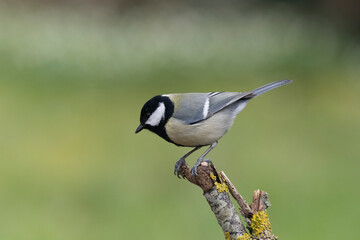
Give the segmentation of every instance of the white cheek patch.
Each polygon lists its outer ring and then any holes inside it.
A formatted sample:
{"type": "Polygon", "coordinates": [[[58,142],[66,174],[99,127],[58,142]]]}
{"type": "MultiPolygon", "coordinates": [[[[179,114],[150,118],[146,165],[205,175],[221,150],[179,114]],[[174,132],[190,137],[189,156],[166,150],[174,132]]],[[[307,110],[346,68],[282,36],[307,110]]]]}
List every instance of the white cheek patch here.
{"type": "Polygon", "coordinates": [[[165,106],[163,102],[160,102],[158,107],[157,108],[151,115],[146,122],[146,124],[153,126],[158,126],[161,121],[161,120],[165,118],[165,106]]]}

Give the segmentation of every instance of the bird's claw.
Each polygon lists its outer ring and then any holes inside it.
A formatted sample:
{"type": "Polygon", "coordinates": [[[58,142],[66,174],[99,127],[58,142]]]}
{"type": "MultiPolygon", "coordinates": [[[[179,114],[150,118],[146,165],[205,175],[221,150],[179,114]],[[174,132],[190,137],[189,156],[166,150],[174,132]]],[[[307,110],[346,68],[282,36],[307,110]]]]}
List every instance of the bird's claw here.
{"type": "Polygon", "coordinates": [[[195,176],[193,175],[198,175],[197,172],[197,167],[200,165],[195,164],[191,169],[191,177],[195,176]]]}
{"type": "Polygon", "coordinates": [[[180,177],[184,178],[184,177],[181,172],[180,169],[181,171],[181,167],[184,162],[185,164],[185,159],[181,158],[176,162],[174,170],[174,173],[179,179],[180,177]]]}
{"type": "Polygon", "coordinates": [[[196,163],[191,169],[191,177],[195,176],[193,175],[198,175],[197,172],[197,167],[201,165],[202,162],[207,162],[212,165],[212,163],[210,159],[199,159],[196,163]]]}

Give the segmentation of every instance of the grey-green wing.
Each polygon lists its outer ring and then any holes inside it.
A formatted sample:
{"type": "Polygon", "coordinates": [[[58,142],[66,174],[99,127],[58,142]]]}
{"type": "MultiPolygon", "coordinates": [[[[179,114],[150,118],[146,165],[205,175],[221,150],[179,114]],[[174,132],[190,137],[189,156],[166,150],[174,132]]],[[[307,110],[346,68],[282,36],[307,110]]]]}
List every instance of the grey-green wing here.
{"type": "Polygon", "coordinates": [[[209,117],[214,114],[228,106],[238,101],[251,93],[252,92],[217,92],[215,93],[210,93],[209,96],[210,104],[208,117],[209,117]]]}
{"type": "Polygon", "coordinates": [[[208,97],[208,93],[186,93],[182,94],[171,94],[171,97],[174,102],[176,102],[175,113],[174,111],[173,117],[182,121],[187,124],[192,124],[192,123],[200,120],[203,119],[203,110],[205,102],[208,97]]]}
{"type": "Polygon", "coordinates": [[[178,107],[176,107],[173,117],[178,119],[182,121],[187,124],[194,124],[202,121],[210,117],[214,114],[228,106],[236,102],[245,96],[249,95],[251,92],[245,92],[241,93],[237,92],[215,92],[211,93],[189,93],[181,94],[181,97],[176,97],[176,94],[172,95],[178,100],[178,107]]]}
{"type": "Polygon", "coordinates": [[[201,93],[172,94],[168,95],[174,100],[178,100],[177,102],[179,106],[175,108],[175,112],[173,116],[187,124],[194,124],[202,121],[210,117],[216,113],[229,106],[235,103],[242,103],[260,95],[266,92],[281,86],[293,82],[290,80],[282,80],[273,82],[260,87],[248,92],[223,92],[201,93]]]}

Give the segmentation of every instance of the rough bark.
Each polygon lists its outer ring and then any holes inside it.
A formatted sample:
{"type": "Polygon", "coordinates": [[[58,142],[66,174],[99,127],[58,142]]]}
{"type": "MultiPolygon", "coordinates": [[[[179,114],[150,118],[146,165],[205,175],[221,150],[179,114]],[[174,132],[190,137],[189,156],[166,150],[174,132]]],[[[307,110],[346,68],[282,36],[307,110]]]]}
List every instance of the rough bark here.
{"type": "Polygon", "coordinates": [[[236,239],[237,237],[241,236],[246,232],[244,226],[241,221],[231,200],[227,192],[227,187],[221,182],[216,170],[213,165],[209,165],[205,162],[199,166],[197,171],[198,175],[191,176],[190,169],[187,164],[183,164],[181,169],[183,176],[192,183],[202,188],[204,192],[204,196],[209,204],[216,217],[218,222],[224,233],[230,235],[232,239],[236,239]]]}
{"type": "Polygon", "coordinates": [[[259,190],[254,191],[252,204],[248,205],[246,201],[238,192],[224,172],[218,173],[214,165],[210,165],[204,161],[197,169],[198,174],[191,177],[190,168],[186,163],[181,166],[181,170],[182,176],[192,183],[198,186],[203,190],[205,199],[206,199],[225,235],[225,239],[230,240],[236,239],[245,240],[277,240],[278,238],[272,234],[271,226],[266,209],[270,206],[269,196],[266,192],[259,190]],[[242,222],[229,196],[228,190],[240,206],[240,214],[244,216],[248,231],[246,231],[242,222]]]}

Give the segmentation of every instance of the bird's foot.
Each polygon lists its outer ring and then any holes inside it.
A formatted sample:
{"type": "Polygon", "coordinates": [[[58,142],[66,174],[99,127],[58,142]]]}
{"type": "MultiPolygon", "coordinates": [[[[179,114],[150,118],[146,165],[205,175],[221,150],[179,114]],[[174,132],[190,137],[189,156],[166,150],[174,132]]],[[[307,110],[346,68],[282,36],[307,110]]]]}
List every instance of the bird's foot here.
{"type": "Polygon", "coordinates": [[[183,179],[184,177],[181,172],[181,170],[180,172],[182,164],[186,163],[185,158],[180,158],[176,163],[175,165],[174,174],[177,175],[178,178],[182,177],[183,179]]]}
{"type": "Polygon", "coordinates": [[[212,165],[212,163],[210,159],[198,159],[198,160],[195,165],[191,168],[191,176],[197,175],[197,167],[201,165],[202,162],[207,162],[212,165]]]}

